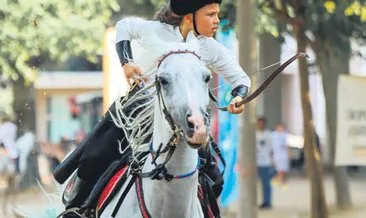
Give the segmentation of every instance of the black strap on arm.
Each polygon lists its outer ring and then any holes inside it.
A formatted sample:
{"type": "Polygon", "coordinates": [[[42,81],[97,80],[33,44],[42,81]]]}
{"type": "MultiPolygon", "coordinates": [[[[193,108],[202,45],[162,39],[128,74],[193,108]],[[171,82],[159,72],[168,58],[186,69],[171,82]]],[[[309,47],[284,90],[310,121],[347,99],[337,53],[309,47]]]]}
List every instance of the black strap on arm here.
{"type": "Polygon", "coordinates": [[[247,86],[243,85],[240,85],[236,87],[232,90],[231,95],[235,98],[236,96],[240,96],[243,99],[247,96],[249,92],[249,88],[247,86]]]}
{"type": "Polygon", "coordinates": [[[131,48],[130,41],[128,40],[122,40],[116,44],[116,50],[120,61],[122,66],[123,66],[127,63],[133,61],[132,49],[131,48]]]}
{"type": "MultiPolygon", "coordinates": [[[[243,98],[241,99],[245,99],[249,92],[249,88],[248,87],[243,85],[240,85],[238,86],[232,90],[231,95],[235,98],[237,96],[239,96],[243,98]]],[[[224,107],[219,107],[218,105],[218,101],[217,99],[211,91],[210,90],[208,91],[210,99],[214,102],[215,106],[220,110],[222,110],[226,111],[226,107],[224,110],[224,107]]]]}

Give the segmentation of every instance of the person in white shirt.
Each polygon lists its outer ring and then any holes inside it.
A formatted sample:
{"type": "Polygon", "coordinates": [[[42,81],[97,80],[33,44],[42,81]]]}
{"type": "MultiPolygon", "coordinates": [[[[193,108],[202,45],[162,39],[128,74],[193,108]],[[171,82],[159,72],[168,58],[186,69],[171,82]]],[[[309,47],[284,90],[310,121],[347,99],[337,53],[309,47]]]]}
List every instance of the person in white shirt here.
{"type": "Polygon", "coordinates": [[[2,145],[5,152],[16,164],[17,172],[18,170],[18,160],[19,156],[16,144],[17,132],[17,127],[11,120],[9,116],[5,116],[7,117],[3,118],[2,122],[0,125],[0,144],[2,145]]]}
{"type": "Polygon", "coordinates": [[[274,182],[284,186],[285,183],[286,175],[289,169],[289,158],[287,142],[288,134],[285,130],[284,125],[282,124],[278,124],[275,129],[275,130],[272,134],[273,155],[274,159],[274,164],[277,174],[275,179],[274,182]]]}
{"type": "Polygon", "coordinates": [[[219,25],[219,20],[218,16],[220,9],[221,0],[191,0],[187,1],[175,0],[171,0],[170,6],[164,6],[156,15],[156,20],[146,20],[136,17],[128,17],[121,20],[116,24],[116,49],[125,74],[128,81],[133,80],[137,83],[140,82],[138,78],[148,71],[156,70],[156,64],[159,58],[164,55],[159,48],[165,43],[188,43],[192,41],[198,40],[199,46],[199,53],[205,65],[214,72],[218,73],[231,83],[233,88],[232,95],[234,97],[228,109],[229,112],[237,114],[243,111],[244,107],[235,108],[234,103],[242,100],[247,95],[251,85],[250,79],[229,51],[222,45],[215,40],[213,36],[219,25]],[[134,60],[130,44],[132,40],[136,40],[144,50],[144,54],[139,59],[134,60]]]}
{"type": "MultiPolygon", "coordinates": [[[[164,55],[161,48],[164,44],[191,43],[199,46],[199,55],[204,64],[214,72],[221,75],[233,85],[232,93],[233,99],[227,109],[231,113],[237,114],[244,111],[244,106],[236,107],[235,103],[240,101],[246,97],[251,86],[251,82],[248,76],[227,49],[212,37],[217,29],[219,22],[218,14],[219,14],[221,0],[170,0],[170,4],[162,8],[156,15],[156,20],[145,20],[141,18],[133,17],[124,18],[116,24],[116,49],[125,74],[128,81],[132,80],[138,84],[142,81],[139,77],[145,73],[146,75],[157,69],[156,63],[159,58],[164,55]],[[132,55],[131,40],[136,40],[143,49],[144,53],[140,58],[134,59],[132,55]]],[[[100,176],[112,162],[121,158],[119,150],[119,146],[124,148],[128,146],[128,140],[122,140],[124,136],[121,130],[111,121],[109,112],[107,113],[79,146],[82,152],[77,152],[74,158],[79,158],[78,165],[77,182],[83,190],[80,189],[78,196],[72,202],[68,203],[67,208],[78,207],[86,197],[88,192],[93,186],[100,176]],[[123,142],[120,146],[117,142],[123,142]]],[[[115,111],[115,104],[112,104],[109,111],[115,111]]],[[[140,87],[133,86],[131,92],[140,87]]]]}
{"type": "Polygon", "coordinates": [[[272,208],[272,190],[271,186],[272,170],[272,155],[273,151],[271,141],[272,143],[272,137],[270,131],[266,129],[266,119],[262,117],[257,120],[256,142],[257,156],[257,163],[258,175],[260,179],[262,188],[262,197],[263,195],[262,203],[259,207],[262,209],[272,208]]]}

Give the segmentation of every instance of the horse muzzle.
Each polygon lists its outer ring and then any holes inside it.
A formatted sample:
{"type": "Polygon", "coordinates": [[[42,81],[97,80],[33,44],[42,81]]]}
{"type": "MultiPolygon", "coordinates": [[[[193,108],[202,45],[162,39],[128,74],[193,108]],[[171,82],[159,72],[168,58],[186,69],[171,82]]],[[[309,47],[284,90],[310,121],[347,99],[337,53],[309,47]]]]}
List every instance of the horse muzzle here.
{"type": "Polygon", "coordinates": [[[204,117],[202,116],[187,116],[186,119],[186,127],[185,131],[186,139],[187,142],[191,147],[196,149],[201,147],[201,146],[206,144],[208,140],[208,131],[206,123],[205,125],[204,117]]]}

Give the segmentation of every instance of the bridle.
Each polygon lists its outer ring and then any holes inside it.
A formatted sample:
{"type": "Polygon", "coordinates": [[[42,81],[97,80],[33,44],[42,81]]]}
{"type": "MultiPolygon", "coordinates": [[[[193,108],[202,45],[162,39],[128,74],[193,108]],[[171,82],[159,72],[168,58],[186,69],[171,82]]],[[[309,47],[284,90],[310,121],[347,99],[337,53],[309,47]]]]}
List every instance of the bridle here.
{"type": "MultiPolygon", "coordinates": [[[[166,165],[172,156],[175,150],[177,145],[181,140],[184,136],[183,130],[179,126],[175,124],[173,118],[169,112],[166,106],[164,99],[162,95],[161,86],[161,80],[157,75],[155,78],[155,85],[160,106],[162,108],[162,112],[171,129],[173,133],[163,150],[161,150],[164,144],[160,144],[157,151],[154,151],[151,143],[149,147],[149,152],[153,157],[152,164],[156,165],[152,171],[145,173],[141,173],[141,167],[138,168],[138,176],[142,178],[150,178],[153,180],[160,180],[164,179],[168,182],[175,178],[178,179],[187,177],[187,175],[193,175],[197,170],[199,166],[199,160],[196,168],[192,171],[188,173],[176,176],[171,175],[167,171],[166,165]],[[165,160],[161,164],[157,164],[156,161],[159,155],[165,153],[167,153],[165,160]]],[[[175,51],[171,51],[160,58],[158,62],[158,69],[162,63],[168,56],[176,54],[192,54],[200,60],[202,58],[193,51],[185,50],[179,50],[175,51]]],[[[210,125],[208,121],[206,125],[210,125]]]]}

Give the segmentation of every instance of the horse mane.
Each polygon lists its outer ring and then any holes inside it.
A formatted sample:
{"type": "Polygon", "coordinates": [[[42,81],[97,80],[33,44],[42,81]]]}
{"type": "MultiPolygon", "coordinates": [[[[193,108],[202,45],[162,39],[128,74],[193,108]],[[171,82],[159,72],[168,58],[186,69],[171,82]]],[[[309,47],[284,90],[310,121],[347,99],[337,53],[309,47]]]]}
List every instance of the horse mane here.
{"type": "Polygon", "coordinates": [[[153,129],[154,107],[154,103],[157,96],[156,93],[156,89],[154,84],[147,86],[140,89],[135,93],[129,93],[124,97],[115,101],[115,111],[109,111],[115,125],[120,128],[124,132],[125,136],[119,143],[120,147],[119,150],[122,155],[128,148],[132,148],[134,154],[146,151],[149,149],[149,145],[152,138],[153,129]],[[123,140],[127,140],[129,145],[125,148],[122,148],[122,144],[123,140]]]}

